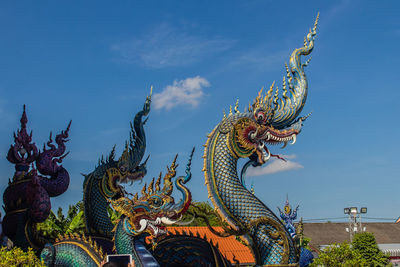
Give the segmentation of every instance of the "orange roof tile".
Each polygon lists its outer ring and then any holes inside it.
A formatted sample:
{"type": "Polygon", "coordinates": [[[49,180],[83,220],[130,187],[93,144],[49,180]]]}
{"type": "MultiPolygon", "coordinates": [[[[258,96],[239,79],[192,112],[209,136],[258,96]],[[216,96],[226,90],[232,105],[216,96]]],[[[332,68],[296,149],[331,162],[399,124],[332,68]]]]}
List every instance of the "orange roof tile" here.
{"type": "MultiPolygon", "coordinates": [[[[235,239],[235,236],[224,237],[220,237],[214,234],[205,226],[200,226],[198,227],[166,227],[169,232],[173,231],[172,235],[176,231],[180,232],[185,231],[188,235],[191,231],[195,236],[198,232],[202,238],[204,235],[209,242],[212,239],[214,245],[218,244],[218,248],[222,255],[226,257],[231,263],[235,263],[234,258],[239,261],[240,264],[254,264],[255,260],[253,255],[249,247],[245,246],[235,239]]],[[[212,227],[219,232],[223,232],[222,227],[212,227]]]]}

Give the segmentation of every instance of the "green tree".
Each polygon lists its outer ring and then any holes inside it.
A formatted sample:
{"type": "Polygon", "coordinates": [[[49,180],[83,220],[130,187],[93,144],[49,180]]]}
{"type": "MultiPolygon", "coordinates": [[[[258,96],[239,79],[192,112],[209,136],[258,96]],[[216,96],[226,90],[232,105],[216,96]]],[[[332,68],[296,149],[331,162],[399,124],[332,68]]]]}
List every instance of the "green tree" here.
{"type": "Polygon", "coordinates": [[[23,266],[29,266],[42,267],[46,266],[43,262],[39,260],[33,251],[32,248],[28,248],[28,252],[24,252],[21,248],[17,247],[11,248],[13,249],[9,250],[8,251],[6,247],[1,247],[0,250],[0,267],[23,266]]]}
{"type": "Polygon", "coordinates": [[[357,251],[368,263],[369,266],[386,266],[388,263],[388,256],[383,253],[378,247],[375,237],[372,233],[366,232],[362,232],[364,233],[359,233],[355,234],[352,243],[353,250],[357,251]]]}
{"type": "Polygon", "coordinates": [[[44,222],[37,224],[37,230],[45,237],[51,239],[55,239],[59,234],[63,235],[66,233],[83,233],[85,229],[84,216],[82,201],[80,201],[74,205],[70,205],[66,217],[64,215],[61,207],[59,207],[57,211],[57,216],[52,210],[49,216],[44,222]]]}
{"type": "Polygon", "coordinates": [[[320,253],[318,258],[314,259],[313,263],[310,264],[310,266],[320,266],[331,267],[344,266],[348,267],[359,266],[368,266],[367,262],[362,256],[359,251],[352,249],[348,243],[344,242],[339,244],[333,243],[335,244],[330,245],[326,248],[320,253]]]}

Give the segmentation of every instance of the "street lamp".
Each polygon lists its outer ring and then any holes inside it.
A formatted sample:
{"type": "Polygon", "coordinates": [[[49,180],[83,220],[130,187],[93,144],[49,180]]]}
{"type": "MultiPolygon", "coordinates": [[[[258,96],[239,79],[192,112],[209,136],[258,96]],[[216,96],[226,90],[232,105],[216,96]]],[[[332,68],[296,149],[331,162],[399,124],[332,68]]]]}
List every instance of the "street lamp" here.
{"type": "Polygon", "coordinates": [[[360,213],[365,214],[367,213],[367,207],[363,207],[360,209],[360,213]]]}
{"type": "Polygon", "coordinates": [[[355,233],[359,232],[363,232],[367,229],[364,227],[363,229],[361,219],[361,214],[366,214],[367,212],[367,208],[365,207],[361,207],[359,213],[357,207],[346,207],[348,208],[344,208],[344,214],[347,214],[349,217],[349,225],[348,229],[346,226],[346,231],[349,232],[350,236],[350,242],[351,242],[355,233]],[[357,216],[358,218],[358,223],[357,220],[357,216]]]}

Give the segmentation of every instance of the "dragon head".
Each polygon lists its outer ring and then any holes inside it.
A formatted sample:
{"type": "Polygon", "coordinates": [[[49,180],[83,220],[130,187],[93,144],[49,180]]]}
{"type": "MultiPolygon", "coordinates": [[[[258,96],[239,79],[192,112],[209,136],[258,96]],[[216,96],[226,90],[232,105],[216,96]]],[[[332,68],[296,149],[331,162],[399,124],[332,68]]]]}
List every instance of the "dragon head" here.
{"type": "Polygon", "coordinates": [[[114,200],[109,200],[115,210],[125,216],[123,223],[126,231],[131,235],[135,236],[140,234],[147,233],[154,237],[166,233],[164,225],[170,225],[178,222],[189,206],[191,201],[191,192],[183,185],[191,179],[190,167],[192,155],[191,154],[186,171],[186,177],[178,177],[175,181],[175,185],[182,193],[183,197],[181,201],[176,203],[171,195],[173,191],[172,179],[176,174],[176,157],[171,165],[163,179],[164,183],[162,188],[160,187],[162,174],[160,174],[157,180],[153,179],[147,187],[146,183],[141,191],[141,197],[136,193],[133,199],[124,197],[114,200]]]}
{"type": "MultiPolygon", "coordinates": [[[[271,154],[266,145],[283,144],[284,148],[289,141],[293,144],[296,142],[296,136],[301,132],[302,123],[309,115],[302,117],[298,117],[306,101],[308,89],[308,85],[304,69],[308,64],[310,59],[303,63],[300,61],[301,56],[309,55],[313,49],[319,15],[317,17],[314,26],[309,32],[304,40],[304,46],[294,50],[286,67],[286,76],[283,77],[283,89],[282,98],[278,97],[279,93],[278,87],[274,87],[274,82],[264,96],[261,90],[251,106],[249,106],[248,111],[244,116],[237,116],[235,121],[230,121],[234,125],[231,133],[231,146],[238,157],[250,157],[260,165],[266,162],[272,156],[280,158],[278,155],[271,154]]],[[[238,113],[236,104],[235,111],[238,113]]],[[[229,116],[226,120],[229,121],[229,116]]]]}
{"type": "Polygon", "coordinates": [[[254,102],[249,110],[249,115],[238,119],[234,125],[231,134],[231,145],[238,156],[245,157],[256,156],[258,164],[262,164],[269,160],[272,155],[278,157],[280,156],[271,154],[267,146],[268,145],[284,144],[282,148],[286,146],[288,142],[295,143],[297,135],[300,134],[302,123],[307,117],[301,117],[282,128],[274,127],[273,120],[276,110],[273,104],[276,100],[276,97],[272,97],[273,84],[263,98],[261,89],[254,102]]]}
{"type": "Polygon", "coordinates": [[[129,142],[126,142],[124,151],[123,152],[117,163],[117,166],[120,173],[119,182],[124,182],[122,183],[131,182],[142,178],[147,174],[146,165],[147,161],[149,157],[141,164],[140,163],[143,157],[145,152],[146,142],[143,126],[146,122],[148,118],[143,121],[143,116],[148,116],[150,109],[152,90],[152,88],[150,94],[146,99],[143,109],[137,113],[132,124],[132,121],[130,124],[131,129],[129,142]]]}

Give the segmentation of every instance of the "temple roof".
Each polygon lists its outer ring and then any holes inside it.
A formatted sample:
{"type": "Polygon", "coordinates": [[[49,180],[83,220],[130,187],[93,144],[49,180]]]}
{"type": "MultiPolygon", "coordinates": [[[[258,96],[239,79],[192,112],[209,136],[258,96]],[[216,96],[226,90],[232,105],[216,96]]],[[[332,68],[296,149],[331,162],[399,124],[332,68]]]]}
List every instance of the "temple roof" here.
{"type": "MultiPolygon", "coordinates": [[[[323,245],[326,245],[334,243],[341,243],[345,241],[349,242],[350,234],[346,232],[346,228],[350,227],[348,223],[304,223],[304,236],[311,238],[310,244],[316,247],[323,245]]],[[[362,223],[362,227],[366,227],[366,231],[373,233],[375,237],[378,244],[391,244],[400,243],[400,223],[369,222],[367,223],[362,223]]]]}
{"type": "MultiPolygon", "coordinates": [[[[226,257],[231,263],[235,263],[234,256],[236,260],[238,260],[241,265],[254,264],[255,260],[250,248],[244,245],[235,239],[235,236],[224,237],[220,237],[214,234],[205,226],[201,226],[197,227],[167,227],[168,232],[172,232],[172,234],[178,231],[181,235],[184,230],[188,235],[191,231],[195,236],[197,233],[202,237],[206,236],[207,241],[211,242],[216,246],[217,246],[222,255],[226,257]]],[[[217,231],[221,232],[223,231],[222,227],[212,227],[217,231]]]]}

